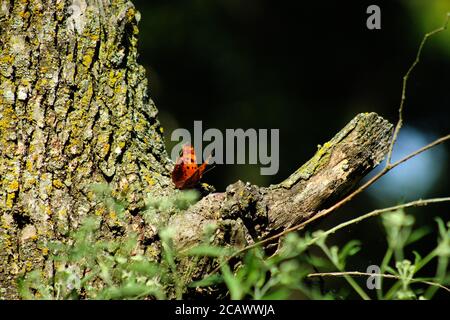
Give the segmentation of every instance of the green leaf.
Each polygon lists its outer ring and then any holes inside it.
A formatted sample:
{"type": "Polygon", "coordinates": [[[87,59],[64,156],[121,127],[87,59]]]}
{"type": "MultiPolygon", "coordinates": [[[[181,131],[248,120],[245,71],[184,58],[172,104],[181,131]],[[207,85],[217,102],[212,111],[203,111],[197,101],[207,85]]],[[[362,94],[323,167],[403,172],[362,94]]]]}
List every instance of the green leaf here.
{"type": "Polygon", "coordinates": [[[430,227],[426,226],[422,227],[413,231],[412,232],[406,242],[405,245],[408,245],[418,241],[430,233],[431,233],[432,229],[430,227]]]}
{"type": "Polygon", "coordinates": [[[345,260],[347,257],[355,255],[356,253],[360,251],[361,247],[361,242],[357,240],[351,240],[341,249],[340,254],[340,258],[341,260],[345,260]]]}
{"type": "Polygon", "coordinates": [[[112,191],[111,187],[107,184],[103,183],[96,183],[98,184],[94,184],[90,185],[90,189],[96,194],[99,195],[110,194],[112,191]]]}
{"type": "Polygon", "coordinates": [[[264,300],[285,300],[289,298],[291,294],[290,292],[291,291],[286,288],[280,288],[275,291],[267,293],[264,295],[263,295],[261,299],[264,300]]]}
{"type": "Polygon", "coordinates": [[[329,260],[319,256],[308,256],[307,258],[306,256],[306,261],[313,266],[319,268],[327,268],[331,267],[330,261],[329,260]]]}
{"type": "Polygon", "coordinates": [[[243,298],[244,292],[242,291],[241,282],[236,279],[236,278],[231,271],[228,265],[224,264],[221,268],[223,279],[228,288],[230,292],[231,299],[234,300],[239,300],[243,298]]]}
{"type": "Polygon", "coordinates": [[[213,274],[213,275],[208,276],[200,280],[191,282],[188,286],[191,287],[206,287],[221,283],[223,282],[223,278],[221,275],[217,274],[213,274]]]}
{"type": "Polygon", "coordinates": [[[220,257],[227,256],[231,255],[233,251],[231,248],[227,248],[218,246],[208,245],[201,245],[190,248],[187,252],[186,255],[199,256],[220,257]]]}
{"type": "Polygon", "coordinates": [[[199,192],[195,190],[188,190],[180,192],[177,197],[175,197],[173,202],[174,202],[175,207],[181,210],[185,210],[186,209],[191,205],[195,203],[196,203],[200,196],[199,192]]]}
{"type": "Polygon", "coordinates": [[[128,263],[127,269],[141,275],[145,275],[149,277],[152,277],[157,275],[161,273],[162,271],[158,264],[146,261],[136,261],[138,262],[133,262],[129,264],[128,263]]]}
{"type": "Polygon", "coordinates": [[[385,270],[389,273],[393,275],[398,275],[398,274],[397,270],[392,268],[393,267],[387,266],[386,266],[385,270]]]}
{"type": "Polygon", "coordinates": [[[415,257],[414,261],[414,265],[417,265],[422,259],[421,255],[416,251],[413,251],[413,253],[415,257]]]}

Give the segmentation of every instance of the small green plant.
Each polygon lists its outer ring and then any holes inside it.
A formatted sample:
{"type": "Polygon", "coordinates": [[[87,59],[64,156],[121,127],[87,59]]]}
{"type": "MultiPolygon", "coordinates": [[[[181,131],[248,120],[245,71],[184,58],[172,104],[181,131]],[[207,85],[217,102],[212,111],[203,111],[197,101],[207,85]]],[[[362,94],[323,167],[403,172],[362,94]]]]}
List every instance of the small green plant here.
{"type": "MultiPolygon", "coordinates": [[[[373,212],[343,223],[327,231],[319,230],[301,237],[298,233],[289,233],[284,237],[278,250],[269,257],[261,247],[255,247],[247,251],[237,265],[229,265],[228,258],[238,252],[237,248],[223,247],[211,244],[215,227],[205,233],[204,242],[184,252],[177,252],[172,243],[173,229],[160,225],[161,258],[157,261],[139,248],[137,235],[132,232],[120,237],[108,239],[102,238],[100,217],[94,215],[86,217],[81,225],[64,241],[55,241],[49,245],[49,254],[53,264],[53,274],[46,277],[38,270],[29,273],[19,279],[19,288],[22,298],[63,299],[150,299],[182,298],[187,288],[212,287],[221,284],[227,287],[230,299],[285,299],[294,297],[308,299],[341,299],[347,297],[352,289],[363,299],[370,299],[372,293],[358,282],[355,277],[374,276],[363,272],[346,271],[348,258],[357,255],[363,244],[353,239],[341,248],[327,245],[329,236],[338,230],[374,216],[373,212]],[[202,258],[208,257],[217,259],[220,265],[219,271],[193,283],[187,283],[178,272],[177,261],[184,257],[202,258]],[[323,278],[342,276],[349,284],[348,288],[325,283],[323,278]],[[327,290],[323,288],[324,283],[332,288],[327,290]],[[315,248],[314,254],[309,253],[315,248]]],[[[422,228],[414,229],[414,218],[406,214],[401,205],[394,209],[377,211],[381,216],[386,235],[387,249],[380,267],[380,279],[396,280],[388,290],[378,289],[375,299],[431,299],[438,289],[450,290],[444,286],[449,283],[448,262],[450,255],[450,224],[437,219],[439,237],[437,247],[422,258],[416,251],[407,252],[406,247],[420,240],[429,230],[422,228]],[[417,272],[436,259],[437,263],[436,275],[427,278],[416,278],[417,272]],[[404,258],[414,256],[413,262],[404,258]],[[428,289],[424,291],[422,285],[427,285],[428,289]]],[[[168,198],[148,199],[146,208],[142,213],[144,218],[153,223],[155,214],[172,214],[178,210],[183,210],[196,201],[197,195],[192,192],[184,192],[168,198]]],[[[113,198],[108,187],[97,186],[96,190],[105,205],[120,217],[125,210],[123,202],[113,198]]]]}
{"type": "MultiPolygon", "coordinates": [[[[22,298],[27,299],[39,298],[44,299],[133,299],[146,298],[167,299],[167,287],[175,287],[176,297],[180,298],[184,289],[176,271],[174,252],[171,241],[171,230],[161,225],[160,235],[162,251],[162,260],[158,261],[139,249],[137,234],[130,232],[123,236],[109,239],[102,238],[101,227],[101,218],[95,215],[91,215],[84,218],[80,226],[63,241],[55,241],[49,244],[49,255],[53,265],[53,273],[46,278],[40,269],[30,272],[18,280],[19,292],[22,298]]],[[[156,199],[149,202],[143,214],[148,219],[152,219],[152,214],[155,209],[162,210],[166,212],[183,209],[198,198],[195,192],[183,192],[171,198],[156,199]]],[[[92,188],[97,196],[112,213],[123,223],[126,202],[119,200],[112,196],[110,188],[106,185],[97,185],[92,188]]]]}
{"type": "Polygon", "coordinates": [[[99,239],[99,218],[87,217],[77,231],[73,232],[66,243],[54,242],[50,245],[50,253],[55,269],[53,275],[46,280],[38,271],[34,271],[19,280],[19,288],[21,296],[26,299],[36,297],[46,299],[102,299],[135,298],[146,297],[150,295],[160,299],[165,299],[165,294],[161,283],[166,275],[163,265],[149,260],[146,256],[136,252],[137,244],[137,239],[135,235],[128,236],[121,241],[99,239]]]}
{"type": "MultiPolygon", "coordinates": [[[[360,285],[354,277],[373,277],[373,274],[355,271],[346,271],[346,264],[349,257],[354,256],[361,250],[361,241],[352,240],[341,248],[327,245],[327,238],[335,230],[324,231],[320,230],[302,238],[297,233],[290,233],[285,237],[279,250],[272,256],[266,257],[263,250],[259,248],[253,248],[247,252],[241,265],[237,267],[237,271],[233,273],[227,263],[221,264],[221,275],[214,278],[215,282],[224,282],[229,290],[231,299],[251,298],[256,299],[283,299],[295,297],[301,297],[313,299],[341,299],[346,297],[351,291],[334,288],[324,292],[317,283],[311,282],[311,278],[318,277],[344,277],[350,287],[363,299],[370,299],[372,294],[368,288],[360,285]],[[307,254],[307,250],[313,247],[321,248],[322,255],[317,254],[313,255],[307,254]],[[335,271],[317,273],[317,269],[335,271]]],[[[380,279],[387,278],[395,281],[384,295],[381,286],[377,291],[377,295],[373,298],[384,299],[431,299],[438,289],[442,289],[450,293],[450,289],[444,286],[449,283],[448,263],[450,244],[450,224],[445,225],[440,218],[436,219],[440,234],[436,248],[423,258],[415,251],[407,252],[405,247],[421,239],[429,231],[423,228],[413,229],[414,217],[405,214],[403,210],[396,210],[391,212],[385,210],[382,219],[386,234],[387,251],[381,265],[381,272],[377,275],[380,279]],[[438,261],[436,274],[430,277],[416,277],[417,273],[435,259],[438,261]],[[415,256],[414,263],[404,258],[406,256],[415,256]],[[429,289],[423,290],[424,284],[429,289]]],[[[358,222],[362,219],[355,219],[349,223],[344,223],[336,228],[341,228],[358,222]]],[[[199,281],[196,285],[203,285],[199,281]]],[[[210,285],[208,281],[203,284],[210,285]]]]}

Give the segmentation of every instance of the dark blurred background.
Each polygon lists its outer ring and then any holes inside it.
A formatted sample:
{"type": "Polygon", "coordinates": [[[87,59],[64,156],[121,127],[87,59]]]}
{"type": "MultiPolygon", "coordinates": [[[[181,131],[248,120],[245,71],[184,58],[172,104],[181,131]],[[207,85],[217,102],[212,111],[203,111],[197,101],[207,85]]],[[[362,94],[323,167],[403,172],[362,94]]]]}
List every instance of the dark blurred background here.
{"type": "MultiPolygon", "coordinates": [[[[185,128],[193,132],[193,120],[203,120],[203,129],[250,128],[280,128],[280,169],[276,176],[260,176],[260,165],[219,165],[205,175],[204,181],[214,185],[219,191],[239,179],[261,185],[280,182],[313,155],[318,145],[327,141],[358,113],[375,111],[392,122],[397,122],[397,112],[400,99],[402,78],[415,57],[419,44],[425,33],[441,26],[450,7],[450,0],[328,1],[212,0],[176,1],[133,1],[141,13],[140,32],[140,61],[148,72],[150,94],[159,109],[169,152],[175,143],[170,141],[170,135],[175,128],[185,128]],[[381,30],[367,30],[366,25],[366,9],[372,3],[381,7],[381,30]]],[[[422,60],[410,78],[404,117],[406,125],[401,133],[394,154],[394,160],[450,132],[450,29],[430,39],[425,48],[422,60]]],[[[393,205],[414,199],[449,195],[449,145],[436,148],[397,168],[346,207],[320,223],[317,228],[326,228],[339,222],[378,207],[393,205]]],[[[363,270],[370,264],[379,264],[386,245],[382,226],[379,219],[374,219],[342,231],[330,240],[339,244],[354,238],[363,239],[363,251],[348,269],[363,270]]],[[[448,220],[449,204],[407,210],[416,217],[417,225],[429,225],[436,230],[434,216],[441,216],[448,220]]],[[[436,245],[436,231],[415,247],[426,252],[436,245]]]]}

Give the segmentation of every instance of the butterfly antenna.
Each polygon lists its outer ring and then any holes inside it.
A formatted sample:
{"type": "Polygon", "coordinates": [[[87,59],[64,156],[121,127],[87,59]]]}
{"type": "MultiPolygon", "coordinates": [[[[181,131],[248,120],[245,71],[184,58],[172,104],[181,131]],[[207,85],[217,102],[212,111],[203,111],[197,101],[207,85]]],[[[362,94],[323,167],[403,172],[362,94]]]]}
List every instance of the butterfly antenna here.
{"type": "Polygon", "coordinates": [[[210,171],[216,167],[216,165],[212,165],[211,167],[204,171],[206,172],[202,173],[205,174],[210,171]]]}

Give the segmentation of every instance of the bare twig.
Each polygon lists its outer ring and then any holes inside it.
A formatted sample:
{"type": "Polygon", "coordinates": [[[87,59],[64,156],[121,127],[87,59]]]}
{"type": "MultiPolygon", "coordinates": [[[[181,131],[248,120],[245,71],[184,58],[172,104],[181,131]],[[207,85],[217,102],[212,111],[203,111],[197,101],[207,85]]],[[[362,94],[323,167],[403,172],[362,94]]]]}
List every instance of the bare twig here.
{"type": "Polygon", "coordinates": [[[396,162],[386,167],[381,171],[357,189],[353,192],[332,206],[319,212],[319,213],[299,224],[292,227],[286,229],[281,232],[267,238],[252,245],[242,249],[235,254],[239,254],[249,249],[265,244],[283,236],[291,232],[296,231],[302,230],[305,226],[322,217],[332,212],[351,200],[357,195],[363,191],[384,175],[389,171],[402,163],[415,156],[429,149],[450,139],[450,134],[434,141],[418,150],[415,151],[396,162]]]}
{"type": "MultiPolygon", "coordinates": [[[[322,217],[330,213],[348,202],[392,169],[413,157],[429,149],[450,139],[450,135],[446,135],[419,149],[390,165],[383,168],[383,170],[373,177],[360,187],[343,199],[327,209],[321,211],[309,219],[299,224],[284,230],[274,235],[253,244],[245,247],[237,251],[226,259],[221,265],[228,262],[232,258],[237,256],[251,249],[264,245],[290,233],[290,232],[302,230],[305,226],[322,217]]],[[[374,215],[388,211],[396,210],[394,208],[400,207],[424,205],[424,200],[418,200],[406,204],[387,208],[388,210],[380,209],[367,213],[374,215]]],[[[220,265],[211,272],[211,274],[220,270],[220,265]]],[[[449,198],[438,198],[436,199],[428,199],[430,200],[447,199],[449,198]]],[[[440,201],[431,201],[435,203],[440,201]]],[[[448,201],[450,200],[443,200],[448,201]]]]}
{"type": "Polygon", "coordinates": [[[414,61],[406,73],[403,78],[401,98],[400,105],[398,110],[399,118],[394,131],[392,140],[389,149],[386,163],[386,167],[390,165],[391,163],[392,154],[395,142],[396,142],[398,135],[403,123],[403,114],[404,104],[406,100],[406,94],[407,84],[409,77],[411,73],[419,62],[425,44],[429,37],[430,37],[447,29],[448,24],[450,16],[449,12],[443,25],[443,26],[428,33],[424,36],[420,44],[416,57],[414,61]]]}
{"type": "MultiPolygon", "coordinates": [[[[401,277],[395,275],[389,274],[385,274],[369,273],[354,271],[350,271],[346,272],[338,272],[318,273],[314,273],[308,274],[307,278],[308,277],[331,277],[336,276],[334,277],[355,276],[362,276],[377,277],[388,278],[392,279],[401,280],[401,277]]],[[[438,283],[430,281],[418,279],[411,279],[411,283],[421,283],[429,285],[438,287],[450,293],[450,288],[447,287],[438,283]]]]}
{"type": "Polygon", "coordinates": [[[338,230],[350,225],[354,224],[371,217],[377,216],[383,213],[390,212],[400,209],[419,206],[424,206],[433,203],[450,202],[450,197],[446,197],[442,198],[420,199],[403,204],[389,207],[380,209],[374,210],[368,213],[340,224],[322,233],[317,237],[310,240],[309,245],[313,244],[315,242],[320,238],[336,232],[338,230]]]}
{"type": "MultiPolygon", "coordinates": [[[[421,199],[403,204],[375,210],[340,224],[324,232],[318,237],[312,239],[307,245],[311,245],[316,242],[319,238],[333,233],[340,229],[352,224],[357,223],[365,219],[382,214],[383,213],[405,208],[420,206],[423,206],[434,203],[446,202],[450,202],[450,197],[445,197],[441,198],[421,199]]],[[[217,272],[223,264],[228,262],[231,258],[235,257],[251,249],[262,245],[271,240],[275,239],[274,237],[278,235],[278,234],[273,237],[268,238],[252,245],[247,246],[239,250],[232,254],[228,257],[216,268],[210,274],[217,272]]],[[[304,222],[312,220],[310,219],[304,222]]],[[[288,229],[284,230],[287,231],[288,229]]]]}
{"type": "MultiPolygon", "coordinates": [[[[402,95],[399,108],[399,119],[396,125],[389,149],[385,167],[378,173],[357,189],[330,207],[319,212],[317,214],[301,223],[293,226],[253,244],[245,247],[237,251],[229,257],[210,273],[211,274],[220,270],[220,266],[227,262],[232,258],[241,254],[251,249],[271,242],[291,232],[302,230],[305,226],[334,211],[353,199],[357,195],[364,191],[371,185],[388,172],[397,166],[413,157],[425,151],[450,139],[450,134],[442,137],[413,152],[401,159],[393,163],[391,161],[393,149],[395,143],[397,139],[398,134],[403,122],[403,110],[406,99],[406,95],[407,81],[411,73],[420,60],[421,54],[424,46],[429,37],[447,29],[448,24],[450,17],[450,13],[448,13],[444,22],[443,26],[428,33],[424,36],[417,52],[416,58],[403,78],[402,95]]],[[[425,200],[419,200],[414,204],[418,206],[417,202],[422,202],[425,200]]],[[[414,206],[411,202],[409,206],[414,206]]],[[[389,209],[392,210],[393,206],[389,209]]],[[[441,198],[445,199],[449,198],[441,198]]]]}
{"type": "Polygon", "coordinates": [[[417,155],[429,149],[450,139],[450,134],[447,135],[442,137],[423,147],[397,161],[392,164],[389,165],[389,169],[391,169],[417,155]]]}
{"type": "Polygon", "coordinates": [[[419,154],[429,149],[450,139],[450,134],[442,137],[400,159],[394,163],[391,163],[391,157],[394,144],[403,121],[402,118],[403,107],[406,95],[406,86],[409,75],[419,61],[423,47],[429,37],[435,34],[443,31],[447,28],[450,16],[450,15],[447,15],[444,25],[440,28],[426,34],[423,39],[420,46],[415,60],[407,72],[403,79],[404,79],[402,90],[402,97],[399,109],[399,120],[396,126],[389,150],[386,166],[377,174],[357,189],[341,200],[332,206],[326,209],[321,211],[317,214],[309,219],[297,225],[286,229],[279,233],[269,237],[261,241],[241,250],[244,251],[254,247],[268,243],[291,232],[301,230],[307,225],[316,220],[334,211],[351,200],[357,195],[366,189],[389,171],[402,163],[419,154]]]}

